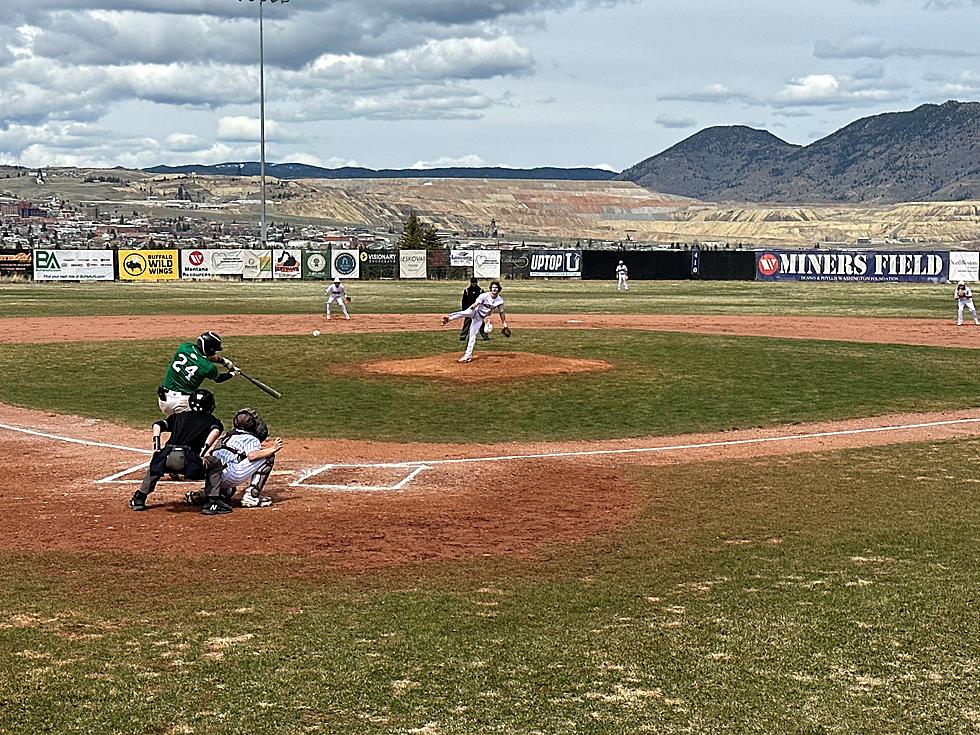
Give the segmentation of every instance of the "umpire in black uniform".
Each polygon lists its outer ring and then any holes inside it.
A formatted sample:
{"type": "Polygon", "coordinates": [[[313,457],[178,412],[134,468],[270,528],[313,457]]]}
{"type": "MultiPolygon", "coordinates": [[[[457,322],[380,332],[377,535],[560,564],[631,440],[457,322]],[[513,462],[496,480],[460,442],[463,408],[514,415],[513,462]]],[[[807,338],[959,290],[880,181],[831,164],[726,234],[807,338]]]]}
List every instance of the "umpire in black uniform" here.
{"type": "MultiPolygon", "coordinates": [[[[478,285],[478,280],[475,276],[470,279],[470,284],[464,291],[462,295],[461,306],[461,310],[466,310],[475,303],[476,299],[483,293],[483,289],[478,285]]],[[[472,320],[466,317],[463,322],[459,337],[459,341],[464,342],[468,340],[470,327],[472,320]]],[[[491,338],[485,333],[485,326],[481,326],[480,336],[485,342],[491,338]]]]}

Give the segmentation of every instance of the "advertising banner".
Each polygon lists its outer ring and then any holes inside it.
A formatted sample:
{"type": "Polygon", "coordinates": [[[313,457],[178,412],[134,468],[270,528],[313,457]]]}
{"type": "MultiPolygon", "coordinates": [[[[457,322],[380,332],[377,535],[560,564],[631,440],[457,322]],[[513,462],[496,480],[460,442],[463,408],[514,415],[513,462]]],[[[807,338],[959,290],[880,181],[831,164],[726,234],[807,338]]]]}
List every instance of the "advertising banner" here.
{"type": "Polygon", "coordinates": [[[229,250],[221,249],[216,249],[207,251],[210,259],[210,268],[213,275],[220,276],[243,276],[245,264],[244,255],[245,251],[241,249],[233,249],[229,250]]]}
{"type": "Polygon", "coordinates": [[[536,250],[531,252],[530,259],[530,277],[569,277],[580,278],[582,267],[582,255],[580,250],[536,250]]]}
{"type": "Polygon", "coordinates": [[[164,250],[117,250],[119,280],[124,281],[161,281],[178,280],[180,276],[179,267],[180,254],[178,250],[174,249],[164,250]]]}
{"type": "Polygon", "coordinates": [[[362,250],[360,254],[362,278],[393,278],[397,277],[398,252],[392,248],[391,250],[362,250]]]}
{"type": "Polygon", "coordinates": [[[427,265],[426,250],[399,250],[399,277],[405,279],[423,279],[427,277],[427,265]]]}
{"type": "Polygon", "coordinates": [[[4,249],[0,249],[0,276],[18,276],[29,277],[32,269],[32,257],[31,252],[26,250],[4,249]]]}
{"type": "Polygon", "coordinates": [[[811,249],[811,250],[760,251],[756,253],[756,280],[767,281],[849,281],[872,282],[942,282],[948,280],[949,266],[949,252],[869,251],[828,251],[811,249]]]}
{"type": "Polygon", "coordinates": [[[499,250],[478,250],[474,252],[474,277],[496,279],[500,278],[501,272],[501,254],[499,250]]]}
{"type": "Polygon", "coordinates": [[[58,250],[34,250],[34,281],[114,281],[114,270],[115,252],[111,250],[62,251],[58,250]]]}
{"type": "Polygon", "coordinates": [[[450,254],[450,267],[473,267],[474,250],[452,250],[450,254]]]}
{"type": "Polygon", "coordinates": [[[181,251],[181,277],[187,279],[206,279],[212,277],[210,255],[208,250],[202,249],[186,249],[181,251]]]}
{"type": "Polygon", "coordinates": [[[948,279],[952,282],[957,282],[961,280],[969,282],[975,282],[980,280],[980,253],[976,252],[953,251],[949,253],[949,274],[948,279]]]}
{"type": "Polygon", "coordinates": [[[349,279],[358,279],[360,263],[358,248],[331,248],[331,274],[332,278],[349,279]]]}
{"type": "Polygon", "coordinates": [[[222,276],[242,276],[244,269],[244,251],[240,249],[233,250],[211,249],[186,249],[181,251],[181,278],[188,279],[207,279],[222,276]]]}
{"type": "Polygon", "coordinates": [[[330,278],[330,255],[329,250],[304,250],[302,253],[302,277],[305,279],[322,280],[326,280],[330,278]]]}
{"type": "Polygon", "coordinates": [[[247,250],[243,251],[243,278],[248,279],[271,279],[273,275],[272,251],[268,249],[266,250],[247,250]]]}
{"type": "Polygon", "coordinates": [[[300,279],[302,276],[302,251],[298,249],[273,250],[273,277],[276,279],[300,279]]]}

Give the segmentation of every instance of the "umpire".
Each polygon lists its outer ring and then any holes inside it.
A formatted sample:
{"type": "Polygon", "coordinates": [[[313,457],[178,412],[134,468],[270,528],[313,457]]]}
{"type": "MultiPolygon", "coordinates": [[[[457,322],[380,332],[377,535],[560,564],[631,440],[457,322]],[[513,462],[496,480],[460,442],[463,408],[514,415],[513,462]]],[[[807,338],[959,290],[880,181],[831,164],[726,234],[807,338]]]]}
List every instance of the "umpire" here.
{"type": "MultiPolygon", "coordinates": [[[[463,291],[461,302],[461,310],[465,310],[472,306],[478,297],[483,293],[483,289],[478,285],[478,280],[475,276],[470,279],[470,285],[463,291]]],[[[459,337],[459,341],[464,342],[468,340],[469,336],[469,332],[472,320],[466,317],[463,322],[459,337]]],[[[481,326],[480,335],[483,341],[487,341],[491,338],[485,333],[485,326],[481,326]]]]}

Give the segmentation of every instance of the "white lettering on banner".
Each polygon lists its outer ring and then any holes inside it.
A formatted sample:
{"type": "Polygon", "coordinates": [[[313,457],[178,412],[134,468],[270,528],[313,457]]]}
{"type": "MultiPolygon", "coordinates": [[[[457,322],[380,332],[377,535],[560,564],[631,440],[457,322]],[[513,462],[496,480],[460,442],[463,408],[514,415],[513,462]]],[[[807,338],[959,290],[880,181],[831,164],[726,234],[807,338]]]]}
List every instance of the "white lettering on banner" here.
{"type": "Polygon", "coordinates": [[[875,258],[875,275],[917,275],[936,276],[942,272],[943,264],[942,259],[937,255],[914,254],[877,254],[875,258]]]}
{"type": "Polygon", "coordinates": [[[861,253],[855,254],[843,253],[803,254],[799,253],[779,253],[781,272],[796,275],[832,275],[855,276],[866,275],[868,266],[866,254],[861,253]]]}

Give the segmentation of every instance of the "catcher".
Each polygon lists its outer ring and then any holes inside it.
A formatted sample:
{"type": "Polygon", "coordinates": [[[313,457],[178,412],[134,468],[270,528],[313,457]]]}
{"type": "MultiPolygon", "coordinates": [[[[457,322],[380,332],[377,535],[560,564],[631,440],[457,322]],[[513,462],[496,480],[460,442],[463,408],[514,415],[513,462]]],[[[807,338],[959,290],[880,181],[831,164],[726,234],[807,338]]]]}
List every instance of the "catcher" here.
{"type": "Polygon", "coordinates": [[[958,283],[954,293],[954,297],[957,303],[957,326],[963,325],[964,308],[969,309],[975,325],[980,325],[980,321],[973,300],[972,290],[961,279],[958,283]]]}
{"type": "MultiPolygon", "coordinates": [[[[134,512],[147,510],[146,501],[164,474],[170,474],[190,480],[206,480],[206,492],[199,491],[203,500],[208,490],[211,496],[216,495],[222,472],[222,463],[212,456],[205,456],[208,450],[218,439],[224,426],[213,414],[215,407],[214,395],[210,391],[199,389],[189,395],[189,411],[177,412],[153,424],[153,453],[148,470],[138,490],[132,495],[129,506],[134,512]],[[170,434],[165,445],[161,447],[161,438],[163,431],[170,434]]],[[[210,515],[230,511],[230,505],[227,509],[206,513],[210,515]]]]}
{"type": "Polygon", "coordinates": [[[331,304],[335,303],[339,305],[345,319],[349,320],[350,318],[347,307],[351,300],[350,296],[346,294],[346,291],[339,278],[336,278],[332,284],[326,288],[326,292],[327,298],[325,306],[326,318],[331,320],[331,304]]]}
{"type": "Polygon", "coordinates": [[[472,361],[472,354],[477,337],[494,311],[496,311],[500,316],[503,327],[502,332],[505,337],[511,337],[511,331],[507,323],[504,308],[504,300],[500,295],[502,288],[499,281],[494,280],[490,284],[490,291],[479,295],[470,308],[452,313],[442,318],[442,325],[457,319],[466,318],[471,319],[469,337],[466,350],[463,356],[457,360],[461,363],[467,363],[472,361]]]}
{"type": "MultiPolygon", "coordinates": [[[[249,481],[239,502],[243,508],[267,507],[272,504],[272,499],[261,493],[271,473],[275,460],[275,456],[284,446],[281,438],[268,439],[268,429],[265,422],[254,409],[245,407],[234,416],[233,428],[222,436],[211,453],[222,467],[217,485],[220,502],[229,506],[239,484],[249,481]]],[[[185,494],[185,500],[191,504],[206,503],[205,512],[209,501],[201,491],[193,491],[185,494]]]]}

